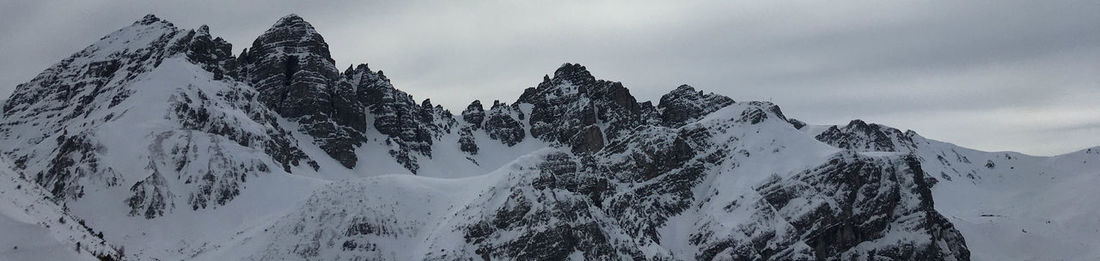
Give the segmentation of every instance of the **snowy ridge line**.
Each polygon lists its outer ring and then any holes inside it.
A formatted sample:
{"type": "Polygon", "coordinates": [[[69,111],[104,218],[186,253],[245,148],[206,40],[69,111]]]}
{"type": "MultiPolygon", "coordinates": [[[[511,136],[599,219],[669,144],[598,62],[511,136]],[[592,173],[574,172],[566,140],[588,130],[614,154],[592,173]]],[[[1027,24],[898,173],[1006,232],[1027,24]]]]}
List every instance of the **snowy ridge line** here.
{"type": "MultiPolygon", "coordinates": [[[[74,242],[89,250],[55,259],[86,258],[85,253],[107,253],[126,259],[263,260],[463,259],[808,260],[927,260],[1100,259],[1100,230],[1079,229],[1100,226],[1100,204],[1093,186],[1100,183],[1100,148],[1049,157],[973,150],[857,119],[843,126],[812,125],[788,117],[772,102],[739,101],[682,84],[656,101],[637,101],[623,83],[597,79],[581,64],[565,63],[510,103],[475,101],[457,114],[395,88],[382,72],[361,64],[338,72],[322,36],[305,20],[293,14],[281,18],[236,57],[227,42],[211,35],[207,26],[187,31],[151,15],[107,36],[19,86],[0,113],[0,155],[12,162],[12,182],[0,186],[0,192],[17,204],[2,209],[10,224],[53,249],[75,249],[74,242]]],[[[26,249],[0,252],[0,259],[25,259],[39,253],[26,249]]]]}

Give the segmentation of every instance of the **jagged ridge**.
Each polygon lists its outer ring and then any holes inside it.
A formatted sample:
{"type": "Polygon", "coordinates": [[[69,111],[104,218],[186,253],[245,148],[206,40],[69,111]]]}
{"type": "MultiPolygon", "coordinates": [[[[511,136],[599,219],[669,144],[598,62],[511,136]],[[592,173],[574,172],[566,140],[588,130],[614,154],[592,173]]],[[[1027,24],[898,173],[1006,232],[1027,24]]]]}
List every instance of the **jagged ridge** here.
{"type": "MultiPolygon", "coordinates": [[[[236,234],[218,230],[221,241],[193,235],[161,245],[171,249],[146,248],[134,257],[232,259],[480,258],[517,259],[836,259],[869,258],[967,260],[970,252],[962,235],[974,235],[969,225],[957,230],[945,213],[967,214],[936,196],[968,188],[958,184],[985,184],[1047,169],[1018,167],[1040,160],[1015,154],[982,154],[948,146],[885,126],[854,121],[846,126],[816,127],[786,117],[775,104],[739,101],[684,85],[661,97],[658,104],[637,101],[621,83],[596,79],[583,65],[566,63],[510,104],[496,101],[487,109],[476,100],[461,113],[461,119],[427,99],[419,103],[364,63],[339,72],[321,35],[300,16],[282,17],[237,58],[227,42],[211,36],[207,27],[183,31],[151,15],[113,34],[19,86],[0,119],[5,154],[62,202],[71,203],[87,216],[105,198],[126,210],[92,222],[107,226],[223,214],[243,205],[272,205],[255,201],[233,204],[250,192],[304,199],[312,184],[325,183],[305,203],[243,217],[279,216],[293,206],[286,218],[234,227],[236,234]],[[466,176],[496,170],[490,175],[445,181],[397,175],[339,182],[353,175],[388,173],[398,171],[431,176],[466,176]],[[269,187],[252,185],[296,183],[305,188],[269,187]],[[258,251],[225,254],[239,244],[258,251]]],[[[142,236],[115,229],[127,240],[141,240],[142,236]]],[[[1073,157],[1086,167],[1091,153],[1073,157]]]]}

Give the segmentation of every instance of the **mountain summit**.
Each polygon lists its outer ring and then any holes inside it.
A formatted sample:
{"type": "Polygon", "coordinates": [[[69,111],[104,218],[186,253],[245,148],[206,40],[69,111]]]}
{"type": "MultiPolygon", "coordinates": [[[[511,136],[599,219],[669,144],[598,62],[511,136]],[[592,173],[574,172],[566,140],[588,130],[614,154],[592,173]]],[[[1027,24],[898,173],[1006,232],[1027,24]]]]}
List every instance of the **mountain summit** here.
{"type": "MultiPolygon", "coordinates": [[[[294,14],[280,18],[237,57],[228,42],[213,35],[207,25],[190,31],[151,15],[107,36],[20,85],[4,104],[0,125],[0,172],[13,186],[0,186],[0,222],[0,226],[26,230],[52,249],[72,249],[77,257],[97,256],[138,260],[415,260],[493,259],[776,260],[925,260],[1100,259],[1100,232],[1082,228],[1099,227],[1095,185],[1100,183],[1100,149],[1049,157],[972,150],[882,125],[855,120],[843,126],[809,124],[789,118],[771,102],[741,101],[681,84],[655,102],[637,100],[621,82],[598,79],[582,64],[566,63],[539,79],[512,103],[474,101],[457,115],[425,99],[419,101],[394,86],[382,71],[360,64],[338,71],[323,37],[305,20],[294,14]]],[[[0,237],[0,249],[12,249],[18,240],[0,237]]],[[[13,259],[28,252],[5,251],[0,259],[13,259]]]]}

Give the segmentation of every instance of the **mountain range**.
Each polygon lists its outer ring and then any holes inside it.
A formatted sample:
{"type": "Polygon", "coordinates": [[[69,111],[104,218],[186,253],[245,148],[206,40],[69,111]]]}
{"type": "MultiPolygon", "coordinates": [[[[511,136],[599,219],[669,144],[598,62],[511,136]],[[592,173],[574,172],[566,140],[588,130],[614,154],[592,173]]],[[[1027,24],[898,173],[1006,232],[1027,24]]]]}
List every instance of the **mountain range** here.
{"type": "Polygon", "coordinates": [[[383,73],[362,63],[339,71],[322,36],[299,15],[283,16],[238,55],[206,26],[184,30],[152,14],[106,36],[17,87],[0,112],[0,230],[0,246],[0,260],[74,259],[175,260],[609,260],[1088,260],[1100,257],[1100,147],[1049,157],[968,149],[883,125],[854,120],[844,125],[818,125],[791,118],[771,102],[739,101],[682,84],[655,101],[638,101],[621,82],[596,79],[584,66],[567,62],[526,89],[514,102],[471,102],[462,112],[453,112],[397,89],[383,73]]]}

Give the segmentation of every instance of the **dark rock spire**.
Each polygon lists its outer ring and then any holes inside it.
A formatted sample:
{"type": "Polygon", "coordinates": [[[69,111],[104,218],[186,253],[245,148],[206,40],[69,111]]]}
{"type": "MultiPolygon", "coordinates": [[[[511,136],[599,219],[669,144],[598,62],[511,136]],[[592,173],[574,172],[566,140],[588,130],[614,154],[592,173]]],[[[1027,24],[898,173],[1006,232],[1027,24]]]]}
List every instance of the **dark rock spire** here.
{"type": "Polygon", "coordinates": [[[313,26],[297,15],[291,14],[280,19],[269,29],[254,41],[251,48],[239,58],[243,66],[240,74],[259,91],[261,101],[283,116],[300,122],[304,131],[313,136],[322,148],[346,167],[353,167],[357,160],[353,148],[359,144],[365,124],[363,109],[356,104],[354,86],[347,83],[336,68],[327,44],[313,26]]]}
{"type": "Polygon", "coordinates": [[[462,113],[463,119],[467,122],[471,124],[475,129],[480,128],[485,116],[484,108],[479,100],[474,100],[462,113]]]}
{"type": "Polygon", "coordinates": [[[328,95],[325,89],[339,78],[327,44],[308,22],[293,14],[282,18],[254,41],[251,48],[240,58],[245,66],[242,73],[247,76],[247,80],[261,92],[261,100],[284,116],[291,118],[312,114],[313,110],[319,107],[331,107],[328,95]]]}
{"type": "Polygon", "coordinates": [[[585,67],[579,64],[567,63],[556,69],[553,77],[545,77],[538,86],[526,89],[516,103],[525,103],[534,105],[530,117],[531,135],[541,140],[570,145],[575,151],[593,152],[602,149],[604,141],[612,141],[621,137],[629,131],[647,121],[642,119],[643,115],[641,106],[625,87],[621,83],[595,79],[585,67]],[[603,130],[596,125],[607,126],[603,130]]]}
{"type": "Polygon", "coordinates": [[[554,74],[554,78],[569,81],[575,84],[580,85],[592,83],[596,81],[595,77],[586,69],[586,67],[579,64],[565,63],[556,70],[554,74]]]}

